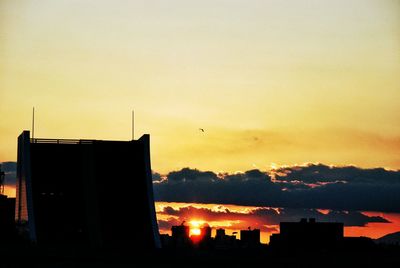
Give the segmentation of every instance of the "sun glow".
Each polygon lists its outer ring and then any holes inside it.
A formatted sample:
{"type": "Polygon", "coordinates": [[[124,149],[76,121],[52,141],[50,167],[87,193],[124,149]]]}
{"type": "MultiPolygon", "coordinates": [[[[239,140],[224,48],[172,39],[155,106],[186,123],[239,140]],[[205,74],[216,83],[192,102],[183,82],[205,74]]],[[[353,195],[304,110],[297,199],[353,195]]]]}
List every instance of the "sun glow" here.
{"type": "Polygon", "coordinates": [[[198,228],[191,228],[190,231],[191,236],[192,235],[196,235],[197,236],[201,234],[201,230],[198,228]]]}
{"type": "Polygon", "coordinates": [[[200,229],[205,223],[205,221],[203,220],[192,220],[188,223],[190,223],[190,235],[194,235],[197,236],[201,234],[201,229],[200,229]]]}

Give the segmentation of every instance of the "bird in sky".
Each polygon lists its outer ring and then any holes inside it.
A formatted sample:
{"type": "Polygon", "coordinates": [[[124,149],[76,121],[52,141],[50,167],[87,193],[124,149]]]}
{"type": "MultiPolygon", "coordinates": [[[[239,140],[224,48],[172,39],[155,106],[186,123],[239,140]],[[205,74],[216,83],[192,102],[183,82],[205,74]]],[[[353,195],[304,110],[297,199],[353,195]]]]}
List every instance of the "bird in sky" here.
{"type": "Polygon", "coordinates": [[[199,129],[201,132],[205,132],[203,128],[199,128],[199,129]]]}

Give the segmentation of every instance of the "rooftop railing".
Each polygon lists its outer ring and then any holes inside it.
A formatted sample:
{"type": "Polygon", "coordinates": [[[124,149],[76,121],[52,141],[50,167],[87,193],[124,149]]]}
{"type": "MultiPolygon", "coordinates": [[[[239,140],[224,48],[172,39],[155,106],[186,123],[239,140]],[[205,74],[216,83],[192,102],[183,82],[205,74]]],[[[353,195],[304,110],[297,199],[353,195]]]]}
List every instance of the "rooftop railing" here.
{"type": "Polygon", "coordinates": [[[94,144],[92,143],[96,140],[85,140],[79,139],[81,140],[73,139],[49,139],[37,138],[33,138],[35,139],[31,139],[31,143],[46,144],[94,144]]]}

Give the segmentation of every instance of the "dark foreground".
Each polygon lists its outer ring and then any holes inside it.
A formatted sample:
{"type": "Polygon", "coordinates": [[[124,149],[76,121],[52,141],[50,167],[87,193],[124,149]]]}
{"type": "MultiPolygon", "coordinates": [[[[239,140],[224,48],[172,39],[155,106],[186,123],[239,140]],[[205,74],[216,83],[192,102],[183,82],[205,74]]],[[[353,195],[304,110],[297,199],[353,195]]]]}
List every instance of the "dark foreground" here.
{"type": "Polygon", "coordinates": [[[125,250],[113,251],[91,251],[81,248],[41,248],[33,246],[10,246],[1,248],[0,257],[0,267],[75,267],[201,267],[400,267],[400,246],[377,247],[373,250],[366,251],[354,249],[328,251],[315,249],[309,250],[274,250],[268,247],[251,250],[238,249],[234,250],[222,250],[218,251],[165,249],[151,252],[142,252],[125,250]]]}

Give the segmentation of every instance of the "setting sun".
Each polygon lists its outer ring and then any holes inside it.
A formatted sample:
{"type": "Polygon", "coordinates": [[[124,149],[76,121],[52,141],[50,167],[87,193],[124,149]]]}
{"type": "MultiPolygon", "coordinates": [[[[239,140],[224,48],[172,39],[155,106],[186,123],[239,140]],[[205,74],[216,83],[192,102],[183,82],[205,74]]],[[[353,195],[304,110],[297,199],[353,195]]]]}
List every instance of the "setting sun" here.
{"type": "Polygon", "coordinates": [[[192,220],[188,223],[190,223],[190,235],[194,235],[197,236],[201,234],[201,230],[200,227],[205,224],[205,221],[203,220],[192,220]]]}
{"type": "Polygon", "coordinates": [[[197,236],[201,234],[201,230],[198,228],[191,228],[190,231],[191,236],[192,235],[196,235],[197,236]]]}

